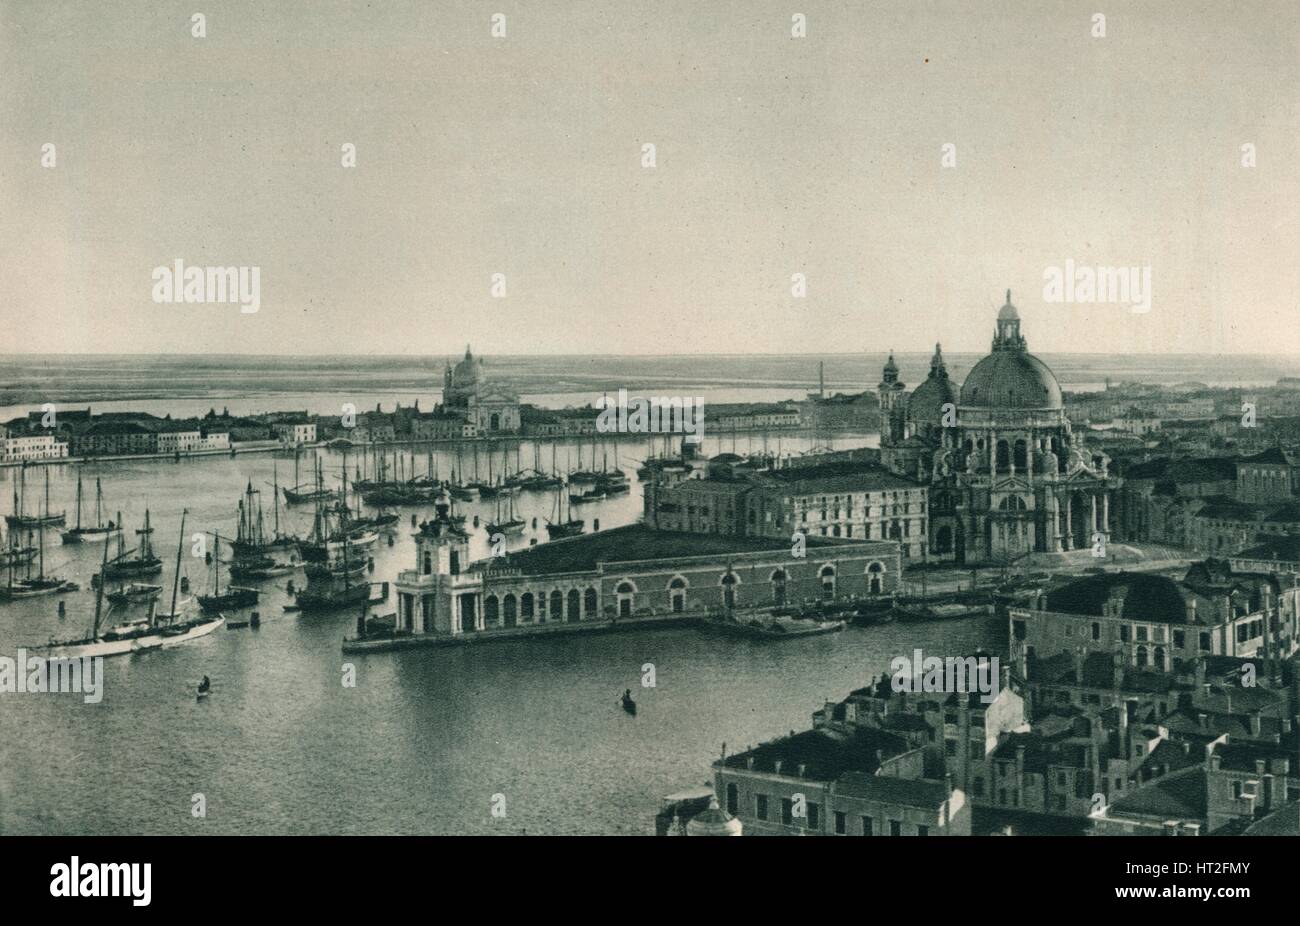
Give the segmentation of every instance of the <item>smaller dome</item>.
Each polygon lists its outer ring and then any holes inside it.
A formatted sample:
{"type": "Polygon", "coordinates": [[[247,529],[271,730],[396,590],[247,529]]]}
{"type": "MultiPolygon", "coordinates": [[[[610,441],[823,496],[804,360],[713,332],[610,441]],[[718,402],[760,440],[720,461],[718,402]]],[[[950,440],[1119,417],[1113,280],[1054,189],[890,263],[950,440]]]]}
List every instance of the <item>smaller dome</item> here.
{"type": "Polygon", "coordinates": [[[929,377],[917,387],[908,399],[907,412],[911,421],[918,424],[940,425],[945,411],[944,405],[949,404],[956,406],[958,399],[957,393],[952,383],[947,377],[929,377]]]}
{"type": "Polygon", "coordinates": [[[687,824],[687,836],[738,836],[742,834],[743,823],[720,808],[717,798],[712,796],[708,808],[691,819],[687,824]]]}

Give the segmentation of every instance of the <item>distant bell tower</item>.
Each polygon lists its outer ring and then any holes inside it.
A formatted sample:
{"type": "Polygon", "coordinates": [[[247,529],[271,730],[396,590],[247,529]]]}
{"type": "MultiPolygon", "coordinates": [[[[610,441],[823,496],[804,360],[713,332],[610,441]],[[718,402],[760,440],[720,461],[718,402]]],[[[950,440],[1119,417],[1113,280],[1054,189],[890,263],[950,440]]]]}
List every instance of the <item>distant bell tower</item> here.
{"type": "Polygon", "coordinates": [[[891,350],[883,371],[882,381],[878,385],[878,396],[880,408],[880,428],[882,444],[891,442],[902,437],[901,431],[900,400],[906,386],[899,381],[899,369],[891,350]]]}

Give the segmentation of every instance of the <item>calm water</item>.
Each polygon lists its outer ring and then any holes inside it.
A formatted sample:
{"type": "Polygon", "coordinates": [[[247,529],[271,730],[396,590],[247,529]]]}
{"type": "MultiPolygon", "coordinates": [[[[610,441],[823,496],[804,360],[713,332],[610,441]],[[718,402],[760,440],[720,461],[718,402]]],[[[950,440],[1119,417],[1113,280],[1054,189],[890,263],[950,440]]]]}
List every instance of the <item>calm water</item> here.
{"type": "MultiPolygon", "coordinates": [[[[956,650],[1001,645],[998,621],[918,628],[895,625],[772,645],[710,637],[682,629],[344,657],[338,644],[355,620],[351,614],[308,618],[280,613],[287,594],[270,581],[263,587],[261,630],[225,630],[169,651],[106,660],[103,703],[87,706],[76,695],[0,694],[0,831],[7,833],[645,833],[663,794],[708,781],[708,765],[726,742],[730,751],[809,724],[809,713],[826,699],[840,697],[915,645],[956,650]],[[619,692],[637,688],[640,714],[629,719],[616,704],[619,692]],[[193,688],[205,673],[213,679],[213,696],[197,704],[193,688]],[[643,664],[655,664],[658,687],[638,690],[643,664]],[[191,795],[206,795],[208,818],[191,818],[191,795]],[[506,796],[506,819],[489,814],[494,793],[506,796]],[[345,660],[356,665],[356,688],[340,684],[345,660]]],[[[181,508],[189,508],[186,531],[233,531],[235,498],[248,480],[261,487],[272,480],[272,457],[249,455],[173,463],[109,464],[84,470],[103,477],[107,504],[133,528],[149,504],[167,569],[157,583],[170,586],[181,508]]],[[[0,654],[85,630],[94,608],[88,584],[103,548],[60,546],[54,537],[46,549],[49,570],[79,580],[87,590],[66,596],[67,618],[57,618],[55,598],[0,605],[0,654]]],[[[374,580],[390,580],[413,559],[408,519],[390,546],[377,545],[374,580]]],[[[639,490],[583,512],[608,527],[634,520],[640,509],[639,490]]],[[[51,508],[73,510],[76,469],[51,467],[51,508]]],[[[204,562],[187,555],[181,568],[198,593],[209,579],[204,562]]],[[[525,495],[519,507],[528,520],[549,514],[549,499],[525,495]]],[[[41,496],[41,469],[28,470],[28,506],[41,496]]],[[[310,515],[300,510],[287,515],[290,528],[306,533],[310,515]]],[[[0,493],[9,498],[16,470],[0,472],[0,493]]],[[[342,458],[326,455],[326,467],[338,471],[342,458]]],[[[482,529],[474,542],[486,552],[482,529]]]]}

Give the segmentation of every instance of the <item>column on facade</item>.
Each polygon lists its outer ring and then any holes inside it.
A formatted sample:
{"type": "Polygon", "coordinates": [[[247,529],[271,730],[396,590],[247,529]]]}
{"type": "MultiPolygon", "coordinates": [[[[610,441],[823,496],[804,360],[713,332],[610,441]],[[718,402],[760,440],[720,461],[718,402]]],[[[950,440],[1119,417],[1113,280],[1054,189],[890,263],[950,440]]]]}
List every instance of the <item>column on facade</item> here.
{"type": "Polygon", "coordinates": [[[1109,490],[1104,490],[1102,496],[1103,505],[1102,510],[1102,529],[1108,539],[1111,533],[1110,521],[1109,490]]]}
{"type": "Polygon", "coordinates": [[[481,592],[474,595],[475,611],[474,620],[476,630],[481,631],[485,629],[485,619],[483,603],[484,597],[481,592]]]}
{"type": "Polygon", "coordinates": [[[1090,523],[1089,542],[1092,543],[1092,538],[1098,531],[1098,522],[1097,499],[1096,492],[1090,495],[1090,523]]]}
{"type": "Polygon", "coordinates": [[[1060,521],[1059,500],[1055,491],[1051,491],[1050,500],[1050,527],[1048,532],[1047,543],[1050,552],[1059,552],[1061,548],[1060,521]]]}
{"type": "Polygon", "coordinates": [[[990,475],[996,475],[996,450],[997,436],[996,431],[990,430],[986,439],[988,442],[990,475]]]}
{"type": "Polygon", "coordinates": [[[1065,551],[1073,550],[1073,540],[1072,533],[1073,529],[1072,512],[1072,496],[1067,493],[1066,502],[1065,520],[1063,533],[1065,544],[1065,551]]]}

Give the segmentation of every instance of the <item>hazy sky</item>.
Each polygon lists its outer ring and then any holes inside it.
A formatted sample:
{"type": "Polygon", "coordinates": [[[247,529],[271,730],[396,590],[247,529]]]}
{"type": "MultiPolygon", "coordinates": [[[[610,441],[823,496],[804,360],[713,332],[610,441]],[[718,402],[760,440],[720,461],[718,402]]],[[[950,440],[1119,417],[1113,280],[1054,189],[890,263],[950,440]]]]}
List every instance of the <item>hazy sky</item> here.
{"type": "Polygon", "coordinates": [[[457,352],[468,340],[481,354],[779,352],[987,348],[1004,289],[1012,288],[1032,350],[1300,352],[1300,2],[1206,2],[835,2],[740,0],[406,2],[36,2],[0,0],[0,352],[457,352]],[[234,305],[153,303],[151,272],[178,257],[190,264],[260,266],[261,310],[250,316],[234,305]],[[1044,268],[1075,264],[1151,266],[1152,310],[1043,302],[1044,268]],[[790,38],[794,12],[807,15],[807,38],[790,38]],[[505,273],[507,298],[491,298],[491,274],[505,273]],[[807,297],[790,296],[794,272],[807,274],[807,297]],[[193,12],[205,13],[207,38],[191,37],[193,12]],[[492,13],[506,14],[506,38],[491,37],[492,13]],[[356,145],[357,167],[340,166],[342,144],[356,145]],[[1257,167],[1241,167],[1243,143],[1256,145],[1257,167]],[[56,167],[41,167],[43,144],[56,144],[56,167]],[[657,167],[641,166],[644,143],[656,145],[657,167]],[[943,144],[956,145],[956,167],[941,167],[943,144]],[[1092,37],[1095,11],[1106,13],[1106,37],[1092,37]]]}

